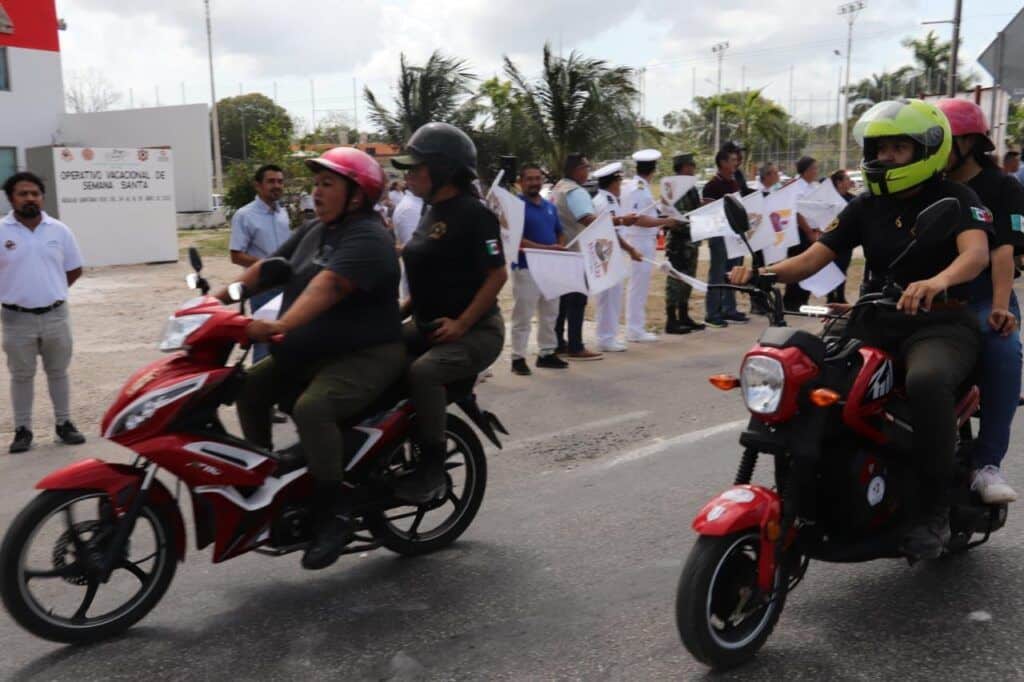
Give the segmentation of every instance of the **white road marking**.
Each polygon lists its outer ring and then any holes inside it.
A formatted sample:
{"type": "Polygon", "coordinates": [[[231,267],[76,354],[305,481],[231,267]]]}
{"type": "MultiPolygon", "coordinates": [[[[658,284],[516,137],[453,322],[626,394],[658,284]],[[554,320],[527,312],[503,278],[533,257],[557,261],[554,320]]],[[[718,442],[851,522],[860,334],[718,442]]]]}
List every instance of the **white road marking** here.
{"type": "Polygon", "coordinates": [[[968,616],[968,620],[976,622],[987,622],[992,620],[992,615],[985,611],[973,611],[968,616]]]}
{"type": "Polygon", "coordinates": [[[657,438],[652,443],[628,452],[596,465],[596,469],[605,470],[629,462],[639,460],[675,447],[692,444],[719,434],[735,430],[747,424],[750,419],[742,419],[724,423],[703,429],[667,438],[657,438]]]}
{"type": "Polygon", "coordinates": [[[613,426],[625,422],[641,419],[649,415],[650,411],[643,410],[627,413],[589,422],[574,425],[562,430],[541,435],[529,437],[508,442],[502,450],[503,454],[549,440],[556,437],[613,426]]]}

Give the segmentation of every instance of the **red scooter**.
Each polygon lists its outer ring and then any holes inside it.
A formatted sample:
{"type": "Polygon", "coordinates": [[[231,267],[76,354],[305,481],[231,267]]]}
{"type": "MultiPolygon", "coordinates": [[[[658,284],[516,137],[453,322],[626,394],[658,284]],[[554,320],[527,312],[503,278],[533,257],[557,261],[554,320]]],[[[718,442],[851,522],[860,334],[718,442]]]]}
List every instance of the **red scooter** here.
{"type": "MultiPolygon", "coordinates": [[[[237,283],[228,288],[243,309],[234,309],[209,296],[198,253],[192,250],[189,284],[204,294],[184,304],[168,321],[159,349],[172,354],[132,374],[101,422],[102,436],[135,452],[132,464],[117,464],[89,458],[52,473],[36,484],[43,491],[21,511],[9,528],[0,551],[0,593],[7,610],[22,627],[43,638],[67,643],[97,640],[117,634],[143,618],[163,597],[186,550],[185,526],[178,502],[182,482],[191,497],[197,549],[211,545],[215,564],[251,551],[276,557],[303,549],[311,539],[311,482],[300,447],[268,452],[228,433],[218,417],[218,407],[231,404],[245,387],[244,353],[231,364],[234,347],[249,348],[244,288],[237,283]],[[174,495],[157,474],[159,470],[177,478],[174,495]]],[[[443,499],[415,507],[393,496],[392,481],[416,468],[419,454],[410,440],[410,426],[415,414],[399,384],[343,427],[346,480],[354,487],[359,528],[346,553],[358,553],[381,547],[409,556],[430,552],[454,542],[469,526],[481,505],[486,485],[486,459],[481,443],[468,423],[449,412],[446,430],[448,489],[443,499]]],[[[449,397],[498,448],[502,447],[495,432],[507,433],[494,414],[478,409],[471,380],[448,387],[449,397]]],[[[261,270],[261,286],[279,286],[291,273],[284,259],[270,259],[261,270]]]]}
{"type": "MultiPolygon", "coordinates": [[[[892,355],[859,339],[853,330],[865,329],[866,318],[883,307],[893,311],[901,293],[891,275],[911,250],[946,238],[959,216],[959,203],[946,198],[923,210],[915,224],[917,239],[893,262],[881,292],[863,296],[845,316],[804,309],[804,313],[831,319],[822,336],[786,327],[781,295],[772,277],[762,275],[755,286],[722,286],[749,294],[767,304],[771,325],[744,357],[739,376],[717,375],[710,380],[722,390],[740,389],[752,419],[740,438],[743,452],[733,486],[702,507],[692,524],[699,537],[683,568],[676,599],[677,625],[683,643],[696,659],[716,669],[728,669],[751,659],[766,641],[782,612],[787,595],[802,580],[811,559],[832,562],[860,562],[889,557],[916,561],[901,548],[902,538],[917,508],[918,488],[911,441],[913,431],[899,363],[892,355]],[[760,454],[774,457],[774,487],[751,484],[760,454]]],[[[970,418],[978,412],[979,390],[968,382],[956,407],[960,435],[950,521],[952,537],[944,551],[957,554],[981,544],[1006,523],[1007,505],[985,505],[970,488],[972,432],[970,418]]],[[[743,236],[749,227],[743,205],[726,197],[726,215],[733,230],[743,236]]]]}

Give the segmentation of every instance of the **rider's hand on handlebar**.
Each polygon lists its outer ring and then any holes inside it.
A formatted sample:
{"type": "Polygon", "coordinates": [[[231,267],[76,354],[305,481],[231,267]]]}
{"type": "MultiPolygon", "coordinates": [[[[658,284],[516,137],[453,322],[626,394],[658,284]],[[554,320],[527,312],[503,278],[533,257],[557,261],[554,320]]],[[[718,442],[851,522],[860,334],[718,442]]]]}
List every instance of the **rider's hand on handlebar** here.
{"type": "Polygon", "coordinates": [[[937,276],[930,279],[914,282],[907,286],[897,304],[897,310],[913,316],[920,310],[927,312],[930,308],[935,297],[947,289],[946,283],[937,276]]]}
{"type": "Polygon", "coordinates": [[[826,305],[834,315],[844,315],[852,309],[852,304],[846,303],[827,303],[826,305]]]}
{"type": "Polygon", "coordinates": [[[268,342],[272,337],[283,334],[286,331],[279,321],[253,320],[246,326],[246,332],[250,339],[256,342],[268,342]]]}
{"type": "Polygon", "coordinates": [[[1015,331],[1018,325],[1018,321],[1014,314],[1007,309],[997,308],[993,308],[988,318],[988,323],[991,328],[1002,336],[1006,336],[1015,331]]]}
{"type": "Polygon", "coordinates": [[[741,265],[733,268],[728,275],[727,278],[730,283],[736,285],[743,285],[747,284],[753,280],[756,273],[754,269],[745,265],[741,265]]]}

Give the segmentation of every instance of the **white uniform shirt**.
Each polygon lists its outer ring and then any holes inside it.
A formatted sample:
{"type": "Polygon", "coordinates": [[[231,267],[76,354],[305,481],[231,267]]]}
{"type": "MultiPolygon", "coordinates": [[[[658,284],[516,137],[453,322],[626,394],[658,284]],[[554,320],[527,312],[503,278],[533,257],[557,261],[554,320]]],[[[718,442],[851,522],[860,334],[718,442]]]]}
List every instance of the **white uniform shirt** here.
{"type": "Polygon", "coordinates": [[[399,245],[404,245],[412,236],[419,224],[423,206],[423,200],[408,191],[396,206],[392,219],[396,239],[399,245]]]}
{"type": "Polygon", "coordinates": [[[66,225],[42,211],[42,221],[33,231],[18,222],[12,210],[0,222],[0,302],[27,308],[39,308],[51,305],[57,301],[66,300],[68,295],[67,272],[82,267],[82,258],[74,235],[66,225]]]}
{"type": "Polygon", "coordinates": [[[593,203],[597,216],[607,210],[612,217],[617,217],[622,214],[621,205],[618,197],[606,190],[599,189],[593,199],[593,203]]]}
{"type": "MultiPolygon", "coordinates": [[[[642,178],[636,177],[631,189],[620,203],[625,213],[635,213],[656,218],[659,217],[658,211],[647,181],[642,178]]],[[[623,227],[623,235],[631,239],[647,239],[656,240],[660,230],[656,228],[649,228],[633,226],[623,227]]]]}

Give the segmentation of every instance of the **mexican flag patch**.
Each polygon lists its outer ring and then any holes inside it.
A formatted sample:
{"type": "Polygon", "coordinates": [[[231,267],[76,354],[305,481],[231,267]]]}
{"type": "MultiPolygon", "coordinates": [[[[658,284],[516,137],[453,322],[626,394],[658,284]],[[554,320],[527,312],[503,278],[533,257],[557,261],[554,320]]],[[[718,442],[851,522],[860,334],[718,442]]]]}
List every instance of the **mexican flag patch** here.
{"type": "Polygon", "coordinates": [[[1024,231],[1024,216],[1017,214],[1011,214],[1010,217],[1012,230],[1015,232],[1020,232],[1024,231]]]}
{"type": "Polygon", "coordinates": [[[993,214],[984,207],[971,207],[970,209],[973,218],[978,221],[988,223],[993,223],[993,214]]]}
{"type": "Polygon", "coordinates": [[[485,242],[486,250],[489,255],[497,255],[501,252],[497,240],[492,239],[485,242]]]}

